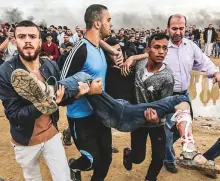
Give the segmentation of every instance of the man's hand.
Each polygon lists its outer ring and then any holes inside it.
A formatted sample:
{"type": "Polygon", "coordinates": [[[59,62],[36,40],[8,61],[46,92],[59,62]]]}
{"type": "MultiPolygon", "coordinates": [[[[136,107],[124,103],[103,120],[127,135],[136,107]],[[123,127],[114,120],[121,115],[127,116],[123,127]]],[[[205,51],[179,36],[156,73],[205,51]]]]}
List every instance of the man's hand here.
{"type": "Polygon", "coordinates": [[[61,101],[64,95],[64,93],[65,89],[63,85],[59,85],[59,90],[58,88],[56,95],[57,93],[56,102],[58,105],[61,101]]]}
{"type": "Polygon", "coordinates": [[[14,33],[12,32],[7,32],[8,39],[10,40],[14,38],[14,33]]]}
{"type": "Polygon", "coordinates": [[[74,97],[77,98],[78,98],[86,94],[90,91],[90,88],[88,84],[87,83],[79,82],[78,83],[79,93],[74,97]]]}
{"type": "Polygon", "coordinates": [[[213,83],[216,83],[217,82],[220,89],[220,72],[216,72],[214,75],[214,78],[213,83]]]}
{"type": "Polygon", "coordinates": [[[134,56],[132,56],[128,58],[124,63],[121,68],[121,74],[126,77],[127,76],[130,74],[130,69],[132,65],[135,61],[133,57],[134,56]]]}
{"type": "Polygon", "coordinates": [[[115,64],[120,67],[122,67],[124,62],[123,63],[124,60],[123,59],[122,52],[120,52],[119,55],[118,55],[116,60],[114,60],[115,64]]]}
{"type": "Polygon", "coordinates": [[[97,94],[101,94],[102,92],[102,83],[101,78],[96,78],[98,79],[94,79],[91,84],[90,87],[90,91],[87,93],[90,95],[97,94]]]}
{"type": "Polygon", "coordinates": [[[151,108],[147,108],[149,109],[145,110],[144,115],[147,120],[147,122],[154,123],[159,123],[160,121],[158,117],[158,115],[156,111],[157,110],[155,110],[151,108]]]}
{"type": "Polygon", "coordinates": [[[53,56],[49,55],[51,56],[49,56],[50,60],[53,60],[53,56]]]}

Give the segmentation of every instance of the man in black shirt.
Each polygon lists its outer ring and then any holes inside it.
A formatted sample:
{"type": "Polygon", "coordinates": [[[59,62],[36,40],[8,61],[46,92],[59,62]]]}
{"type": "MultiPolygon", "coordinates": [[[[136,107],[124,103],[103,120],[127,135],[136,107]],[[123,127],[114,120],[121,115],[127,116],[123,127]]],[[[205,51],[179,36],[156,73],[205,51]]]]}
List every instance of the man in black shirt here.
{"type": "Polygon", "coordinates": [[[137,54],[141,54],[145,53],[146,46],[146,42],[144,42],[144,36],[141,36],[140,39],[136,44],[137,50],[137,54]]]}

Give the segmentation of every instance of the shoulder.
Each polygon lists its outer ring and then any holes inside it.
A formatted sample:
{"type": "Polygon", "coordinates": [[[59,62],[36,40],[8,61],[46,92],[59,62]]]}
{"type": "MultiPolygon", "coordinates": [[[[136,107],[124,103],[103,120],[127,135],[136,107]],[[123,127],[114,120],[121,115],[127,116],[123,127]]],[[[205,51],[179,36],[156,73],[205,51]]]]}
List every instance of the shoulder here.
{"type": "Polygon", "coordinates": [[[83,54],[87,52],[87,48],[85,43],[81,40],[77,42],[73,47],[70,52],[70,54],[73,53],[78,53],[83,54]]]}
{"type": "Polygon", "coordinates": [[[53,42],[52,41],[52,46],[57,47],[57,45],[53,42]]]}

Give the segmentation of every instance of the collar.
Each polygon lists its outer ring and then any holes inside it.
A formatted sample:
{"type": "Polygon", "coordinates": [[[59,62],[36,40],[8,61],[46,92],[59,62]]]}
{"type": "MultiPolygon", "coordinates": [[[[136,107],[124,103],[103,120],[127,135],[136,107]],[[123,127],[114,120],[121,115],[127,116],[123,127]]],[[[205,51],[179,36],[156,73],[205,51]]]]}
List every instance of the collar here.
{"type": "MultiPolygon", "coordinates": [[[[173,47],[177,48],[179,47],[174,44],[173,43],[171,40],[171,38],[168,43],[168,48],[173,47]]],[[[180,45],[180,47],[183,43],[183,45],[187,45],[188,41],[185,37],[184,39],[183,37],[182,42],[180,45]]]]}
{"type": "Polygon", "coordinates": [[[83,37],[83,39],[85,39],[87,41],[96,48],[99,48],[99,46],[94,45],[92,42],[87,39],[88,38],[83,37]]]}
{"type": "MultiPolygon", "coordinates": [[[[159,72],[165,69],[166,68],[166,64],[164,62],[163,64],[159,70],[158,72],[159,72]]],[[[147,68],[146,67],[145,65],[145,72],[148,73],[157,73],[155,72],[148,72],[147,68]]],[[[147,65],[147,64],[146,63],[146,65],[147,65]]]]}

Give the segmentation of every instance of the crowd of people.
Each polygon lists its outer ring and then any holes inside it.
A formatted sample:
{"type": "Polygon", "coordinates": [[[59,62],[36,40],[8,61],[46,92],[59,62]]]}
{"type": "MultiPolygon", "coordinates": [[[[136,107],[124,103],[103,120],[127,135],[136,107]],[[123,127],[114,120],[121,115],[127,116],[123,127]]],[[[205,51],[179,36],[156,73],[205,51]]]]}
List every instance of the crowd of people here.
{"type": "Polygon", "coordinates": [[[208,77],[214,79],[220,86],[220,77],[219,68],[214,65],[210,58],[212,56],[220,58],[220,28],[214,29],[210,23],[206,29],[199,29],[194,25],[187,26],[187,20],[185,16],[180,14],[171,15],[167,22],[167,29],[163,30],[158,27],[150,29],[122,28],[118,31],[112,30],[111,17],[107,7],[95,4],[88,7],[84,16],[86,28],[76,27],[74,32],[66,26],[54,26],[46,27],[38,26],[30,21],[17,22],[13,24],[6,23],[1,25],[0,36],[0,95],[5,111],[6,116],[10,124],[11,142],[14,149],[16,160],[22,168],[25,181],[41,181],[39,159],[42,154],[46,161],[54,181],[81,181],[81,171],[94,170],[90,181],[105,181],[112,159],[112,139],[111,128],[126,132],[131,132],[131,145],[123,150],[123,165],[127,170],[131,170],[134,163],[139,164],[144,161],[146,153],[146,142],[149,134],[152,147],[152,159],[146,175],[142,180],[149,181],[156,181],[163,166],[170,172],[175,173],[179,172],[175,164],[191,169],[199,170],[211,178],[216,178],[220,171],[220,167],[213,161],[220,155],[219,140],[204,154],[200,153],[195,146],[192,130],[193,112],[189,95],[190,72],[194,70],[206,73],[208,77]],[[58,106],[67,106],[67,118],[69,126],[63,133],[63,144],[57,125],[59,114],[58,106]],[[71,145],[71,136],[81,156],[77,159],[72,157],[68,162],[62,144],[71,145]],[[182,151],[179,159],[176,159],[173,143],[180,138],[182,151]]]}

